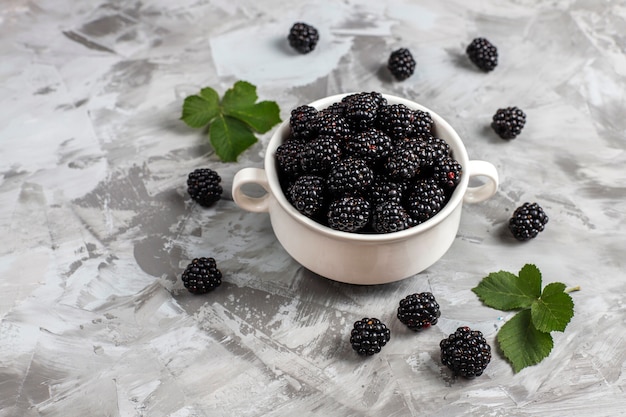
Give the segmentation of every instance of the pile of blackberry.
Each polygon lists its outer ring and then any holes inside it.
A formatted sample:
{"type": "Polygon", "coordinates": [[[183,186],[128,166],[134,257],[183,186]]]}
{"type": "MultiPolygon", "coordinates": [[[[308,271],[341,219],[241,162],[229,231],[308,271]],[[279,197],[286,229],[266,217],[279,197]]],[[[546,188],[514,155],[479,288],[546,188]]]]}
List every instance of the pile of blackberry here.
{"type": "Polygon", "coordinates": [[[407,229],[430,219],[443,208],[460,181],[463,173],[461,165],[454,157],[448,144],[437,136],[433,120],[428,112],[411,109],[402,104],[389,104],[381,94],[376,92],[361,92],[345,96],[341,101],[321,110],[305,105],[292,110],[290,120],[291,134],[277,149],[275,154],[280,182],[286,197],[298,211],[320,223],[336,230],[355,233],[391,233],[407,229]]]}

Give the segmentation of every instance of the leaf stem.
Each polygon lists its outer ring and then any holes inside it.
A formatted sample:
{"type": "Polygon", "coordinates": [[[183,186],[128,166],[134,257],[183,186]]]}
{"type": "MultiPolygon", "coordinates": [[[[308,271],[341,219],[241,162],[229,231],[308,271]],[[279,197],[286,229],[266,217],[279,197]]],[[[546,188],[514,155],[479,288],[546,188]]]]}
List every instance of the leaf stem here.
{"type": "Polygon", "coordinates": [[[577,286],[568,288],[564,290],[565,293],[569,293],[582,290],[581,289],[581,288],[578,284],[577,286]]]}

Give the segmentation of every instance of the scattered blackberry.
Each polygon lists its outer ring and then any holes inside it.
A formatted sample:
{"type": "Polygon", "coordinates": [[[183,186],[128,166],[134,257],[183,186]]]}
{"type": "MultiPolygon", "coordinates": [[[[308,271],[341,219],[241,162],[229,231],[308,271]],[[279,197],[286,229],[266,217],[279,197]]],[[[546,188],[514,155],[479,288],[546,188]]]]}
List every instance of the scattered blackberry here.
{"type": "Polygon", "coordinates": [[[415,72],[416,63],[410,51],[405,48],[401,48],[394,51],[390,54],[387,65],[388,69],[395,78],[400,81],[404,80],[410,77],[415,72]]]}
{"type": "Polygon", "coordinates": [[[410,218],[406,211],[399,203],[392,201],[388,201],[376,207],[372,216],[372,228],[377,233],[391,233],[407,229],[411,226],[410,218]]]}
{"type": "Polygon", "coordinates": [[[291,111],[290,122],[292,137],[299,140],[309,140],[317,133],[315,129],[318,113],[317,109],[307,105],[303,105],[296,108],[291,111]]]}
{"type": "Polygon", "coordinates": [[[288,197],[293,206],[301,213],[308,217],[315,217],[321,211],[324,206],[325,200],[325,181],[322,177],[311,175],[303,175],[296,180],[289,188],[287,192],[288,197]]]}
{"type": "Polygon", "coordinates": [[[351,332],[350,342],[352,347],[359,355],[368,356],[376,354],[380,352],[382,348],[390,339],[390,330],[379,319],[373,318],[363,318],[363,319],[356,321],[351,332]]]}
{"type": "Polygon", "coordinates": [[[321,136],[307,143],[300,155],[300,163],[304,172],[310,174],[324,174],[328,172],[330,168],[340,161],[342,153],[341,146],[339,140],[333,137],[321,136]]]}
{"type": "Polygon", "coordinates": [[[469,378],[480,376],[486,368],[491,359],[491,348],[480,331],[474,331],[467,327],[459,327],[456,332],[440,342],[441,354],[442,363],[452,370],[454,374],[469,378]]]}
{"type": "Polygon", "coordinates": [[[436,325],[441,314],[438,303],[432,293],[428,292],[410,294],[400,301],[397,313],[398,319],[412,330],[416,331],[420,331],[429,327],[432,325],[436,325]]]}
{"type": "Polygon", "coordinates": [[[216,262],[214,258],[201,257],[193,259],[182,274],[181,279],[185,287],[190,292],[194,294],[203,294],[212,291],[216,288],[221,285],[222,274],[216,265],[216,262]]]}
{"type": "Polygon", "coordinates": [[[314,128],[320,136],[330,136],[342,140],[349,135],[350,129],[346,119],[334,112],[321,111],[315,123],[314,128]]]}
{"type": "Polygon", "coordinates": [[[376,117],[378,108],[378,102],[373,96],[368,93],[358,93],[345,97],[345,111],[344,116],[350,125],[356,130],[360,131],[368,128],[372,126],[376,117]]]}
{"type": "Polygon", "coordinates": [[[306,54],[314,50],[319,40],[319,34],[316,28],[308,24],[300,22],[297,22],[292,26],[288,35],[288,41],[291,47],[303,54],[306,54]]]}
{"type": "Polygon", "coordinates": [[[439,212],[447,202],[447,197],[444,189],[432,178],[427,178],[416,182],[407,199],[406,204],[407,211],[412,218],[419,224],[431,218],[439,212]]]}
{"type": "Polygon", "coordinates": [[[365,195],[369,189],[374,179],[374,175],[372,170],[364,160],[352,157],[348,157],[340,161],[332,167],[327,177],[327,183],[328,191],[335,195],[358,194],[365,195]]]}
{"type": "Polygon", "coordinates": [[[549,219],[542,208],[536,203],[531,203],[527,202],[516,209],[509,221],[509,228],[515,238],[520,241],[526,241],[534,238],[543,230],[549,219]]]}
{"type": "Polygon", "coordinates": [[[280,145],[276,150],[275,155],[279,171],[285,179],[290,180],[296,178],[302,174],[302,170],[300,162],[300,156],[306,146],[303,142],[296,140],[290,140],[280,145]]]}
{"type": "Polygon", "coordinates": [[[522,110],[516,107],[499,108],[494,115],[491,126],[496,133],[503,139],[513,139],[521,133],[526,121],[526,115],[522,110]]]}
{"type": "Polygon", "coordinates": [[[199,168],[188,174],[187,184],[188,188],[187,191],[191,198],[202,206],[206,207],[210,206],[220,199],[223,191],[221,184],[220,186],[221,178],[216,171],[206,168],[199,168]]]}
{"type": "Polygon", "coordinates": [[[415,151],[415,150],[408,146],[397,146],[391,150],[384,164],[384,168],[386,172],[391,178],[400,179],[410,179],[414,177],[419,173],[421,164],[419,157],[415,151]]]}
{"type": "Polygon", "coordinates": [[[368,198],[373,208],[385,202],[392,201],[400,204],[402,201],[402,197],[404,189],[404,186],[396,182],[392,182],[381,179],[376,179],[369,190],[368,198]]]}
{"type": "Polygon", "coordinates": [[[392,142],[390,138],[380,130],[372,128],[362,132],[356,133],[347,137],[344,145],[346,153],[363,159],[371,163],[375,163],[386,158],[389,152],[392,148],[392,142]]]}
{"type": "Polygon", "coordinates": [[[461,179],[462,175],[462,165],[452,157],[446,157],[438,161],[433,168],[433,177],[437,183],[444,187],[444,189],[452,190],[457,186],[461,179]]]}
{"type": "Polygon", "coordinates": [[[486,39],[484,38],[476,38],[466,47],[466,52],[472,62],[479,68],[484,71],[488,72],[494,69],[498,63],[498,55],[497,48],[486,39]]]}
{"type": "Polygon", "coordinates": [[[362,229],[368,224],[370,216],[370,203],[362,197],[358,196],[344,196],[332,202],[329,207],[328,212],[328,224],[332,229],[348,232],[356,232],[362,229]]]}
{"type": "Polygon", "coordinates": [[[393,104],[379,107],[377,121],[379,128],[389,135],[393,140],[398,140],[413,136],[415,132],[414,122],[415,118],[415,113],[408,107],[402,104],[393,104]]]}

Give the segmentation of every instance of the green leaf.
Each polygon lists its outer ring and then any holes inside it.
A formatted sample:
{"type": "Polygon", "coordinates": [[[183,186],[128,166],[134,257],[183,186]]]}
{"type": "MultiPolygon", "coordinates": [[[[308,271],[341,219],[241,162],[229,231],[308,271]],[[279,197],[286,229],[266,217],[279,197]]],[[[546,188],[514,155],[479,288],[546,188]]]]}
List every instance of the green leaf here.
{"type": "Polygon", "coordinates": [[[184,101],[181,119],[189,126],[195,128],[200,128],[205,126],[211,122],[219,113],[219,97],[216,91],[209,87],[202,89],[199,95],[188,96],[184,101]]]}
{"type": "Polygon", "coordinates": [[[219,115],[213,122],[210,127],[209,133],[210,141],[220,159],[225,162],[233,162],[237,160],[238,155],[255,143],[257,139],[246,124],[239,120],[228,116],[219,115]]]}
{"type": "Polygon", "coordinates": [[[516,373],[526,367],[534,365],[540,362],[549,355],[553,347],[553,340],[550,334],[542,332],[536,329],[532,323],[530,310],[526,309],[519,312],[515,316],[502,326],[498,333],[497,338],[500,347],[505,356],[511,363],[516,373]]]}
{"type": "Polygon", "coordinates": [[[472,289],[485,304],[490,307],[505,311],[522,308],[528,308],[541,295],[541,276],[533,265],[526,265],[520,272],[519,277],[509,272],[502,271],[491,273],[480,282],[478,286],[472,289]]]}
{"type": "Polygon", "coordinates": [[[561,283],[551,283],[545,287],[539,299],[531,305],[532,321],[535,327],[540,331],[544,332],[559,331],[563,332],[570,321],[574,314],[574,304],[570,295],[565,292],[565,285],[561,283]]]}
{"type": "Polygon", "coordinates": [[[251,84],[244,81],[239,81],[230,89],[226,92],[222,101],[222,106],[224,114],[237,118],[248,124],[251,128],[260,133],[264,133],[268,131],[275,125],[281,121],[279,107],[275,102],[265,101],[254,104],[257,99],[256,87],[251,84]]]}

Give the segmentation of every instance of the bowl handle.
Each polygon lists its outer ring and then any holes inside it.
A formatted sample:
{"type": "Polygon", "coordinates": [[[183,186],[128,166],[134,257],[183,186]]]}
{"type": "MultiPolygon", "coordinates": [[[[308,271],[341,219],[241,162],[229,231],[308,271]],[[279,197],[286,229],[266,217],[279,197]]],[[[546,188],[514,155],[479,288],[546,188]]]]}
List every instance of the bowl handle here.
{"type": "Polygon", "coordinates": [[[474,187],[468,187],[464,196],[464,202],[471,203],[476,203],[481,202],[491,197],[496,193],[499,183],[499,179],[498,174],[494,165],[488,162],[479,160],[471,160],[468,165],[469,177],[475,177],[479,176],[484,177],[488,180],[484,184],[474,187]]]}
{"type": "Polygon", "coordinates": [[[252,212],[268,212],[269,208],[270,189],[265,171],[264,169],[248,167],[240,170],[236,173],[233,180],[232,191],[233,199],[237,205],[245,210],[252,212]],[[260,197],[252,197],[244,193],[242,187],[247,184],[255,184],[261,186],[267,193],[260,197]]]}

